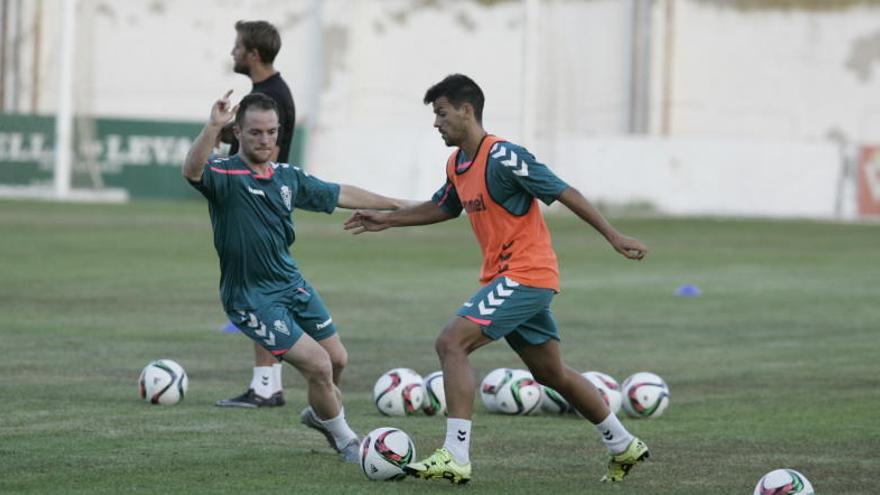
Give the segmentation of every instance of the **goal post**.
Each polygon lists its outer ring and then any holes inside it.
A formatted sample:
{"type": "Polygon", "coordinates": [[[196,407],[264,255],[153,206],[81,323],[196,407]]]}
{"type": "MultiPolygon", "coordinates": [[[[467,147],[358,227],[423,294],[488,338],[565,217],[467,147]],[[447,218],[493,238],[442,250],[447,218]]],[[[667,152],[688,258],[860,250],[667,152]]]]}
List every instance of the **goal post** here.
{"type": "Polygon", "coordinates": [[[58,104],[54,118],[17,114],[0,114],[0,198],[95,202],[124,202],[128,200],[128,192],[121,188],[105,188],[99,174],[92,173],[91,187],[73,188],[73,164],[76,157],[74,142],[74,66],[76,50],[76,14],[77,0],[60,0],[62,9],[61,16],[61,32],[58,42],[59,63],[58,84],[58,104]]]}

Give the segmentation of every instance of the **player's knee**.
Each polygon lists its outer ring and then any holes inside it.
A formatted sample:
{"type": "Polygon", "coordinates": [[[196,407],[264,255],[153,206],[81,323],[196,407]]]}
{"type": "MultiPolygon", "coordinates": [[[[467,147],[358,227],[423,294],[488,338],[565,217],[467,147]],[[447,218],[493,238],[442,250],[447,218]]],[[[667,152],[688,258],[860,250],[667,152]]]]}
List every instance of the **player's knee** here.
{"type": "Polygon", "coordinates": [[[333,364],[330,356],[324,349],[316,345],[314,351],[309,355],[307,360],[294,365],[298,368],[309,382],[315,384],[332,384],[333,370],[333,364]]]}
{"type": "Polygon", "coordinates": [[[449,325],[440,335],[439,335],[435,341],[434,346],[438,356],[442,358],[449,355],[464,352],[465,346],[458,337],[458,334],[449,325]]]}
{"type": "Polygon", "coordinates": [[[470,328],[466,325],[461,324],[467,321],[461,318],[449,324],[435,341],[435,350],[440,358],[452,356],[466,356],[481,346],[490,341],[488,338],[484,337],[478,327],[470,328]]]}
{"type": "Polygon", "coordinates": [[[333,366],[329,358],[321,360],[316,360],[308,369],[305,373],[307,379],[311,384],[321,386],[331,386],[333,383],[333,366]]]}
{"type": "Polygon", "coordinates": [[[444,358],[461,352],[461,347],[455,339],[444,333],[437,338],[434,345],[436,353],[441,360],[444,358]]]}
{"type": "Polygon", "coordinates": [[[434,343],[434,347],[436,354],[441,358],[448,354],[449,350],[449,345],[448,338],[444,338],[444,334],[442,334],[436,338],[434,343]]]}
{"type": "Polygon", "coordinates": [[[346,350],[343,349],[330,356],[332,368],[334,376],[340,374],[348,364],[348,355],[346,350]]]}

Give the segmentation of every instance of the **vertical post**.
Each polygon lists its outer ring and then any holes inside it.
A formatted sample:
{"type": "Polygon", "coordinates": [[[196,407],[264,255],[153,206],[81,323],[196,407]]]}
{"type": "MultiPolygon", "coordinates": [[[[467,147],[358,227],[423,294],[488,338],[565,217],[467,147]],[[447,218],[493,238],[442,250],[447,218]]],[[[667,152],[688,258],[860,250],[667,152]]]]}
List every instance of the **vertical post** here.
{"type": "Polygon", "coordinates": [[[537,70],[539,30],[539,0],[523,0],[524,16],[523,43],[522,97],[521,132],[521,141],[527,146],[535,146],[537,110],[537,70]]]}
{"type": "Polygon", "coordinates": [[[33,45],[31,83],[31,93],[30,112],[36,114],[39,109],[39,97],[41,89],[40,72],[42,41],[42,27],[43,5],[43,0],[37,0],[34,16],[33,29],[34,40],[33,45]]]}
{"type": "Polygon", "coordinates": [[[6,91],[6,57],[8,32],[7,28],[8,20],[9,0],[0,0],[0,111],[5,111],[6,91]]]}
{"type": "Polygon", "coordinates": [[[634,134],[645,134],[648,129],[648,123],[650,75],[650,70],[651,13],[651,3],[647,0],[632,0],[630,77],[629,86],[629,133],[634,134]]]}
{"type": "Polygon", "coordinates": [[[13,26],[11,30],[12,36],[12,58],[11,62],[12,68],[12,85],[7,108],[13,112],[18,112],[22,109],[20,108],[21,82],[21,50],[23,35],[22,23],[23,15],[23,4],[22,0],[15,0],[14,5],[14,19],[13,26]]]}
{"type": "Polygon", "coordinates": [[[675,0],[666,0],[665,25],[664,62],[664,71],[662,91],[661,126],[661,134],[668,137],[672,132],[672,108],[674,73],[675,68],[674,59],[675,29],[675,0]]]}
{"type": "Polygon", "coordinates": [[[312,17],[309,34],[309,75],[307,88],[306,103],[307,119],[305,123],[305,138],[302,142],[305,149],[302,153],[302,160],[306,163],[308,154],[308,144],[313,137],[315,129],[317,128],[320,115],[320,105],[321,95],[324,83],[325,70],[324,57],[323,8],[323,0],[311,0],[311,11],[312,17]]]}
{"type": "Polygon", "coordinates": [[[60,59],[58,97],[58,106],[56,115],[55,138],[55,158],[54,179],[55,193],[57,198],[64,198],[69,195],[71,187],[72,167],[72,149],[73,112],[72,105],[73,64],[75,37],[75,20],[77,0],[60,0],[62,4],[62,25],[59,49],[60,59]]]}

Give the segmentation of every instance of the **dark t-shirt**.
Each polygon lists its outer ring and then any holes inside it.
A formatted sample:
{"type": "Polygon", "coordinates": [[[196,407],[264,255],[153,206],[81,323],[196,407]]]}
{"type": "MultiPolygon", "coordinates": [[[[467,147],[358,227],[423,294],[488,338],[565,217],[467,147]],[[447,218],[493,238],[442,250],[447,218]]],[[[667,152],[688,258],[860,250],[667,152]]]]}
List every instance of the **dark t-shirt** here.
{"type": "MultiPolygon", "coordinates": [[[[251,93],[262,93],[273,99],[277,104],[279,112],[280,127],[278,138],[279,153],[277,163],[289,163],[289,154],[295,127],[296,110],[293,98],[288,86],[279,73],[277,72],[265,80],[253,85],[251,93]]],[[[237,153],[239,149],[238,141],[234,139],[230,148],[229,155],[231,156],[237,153]]]]}

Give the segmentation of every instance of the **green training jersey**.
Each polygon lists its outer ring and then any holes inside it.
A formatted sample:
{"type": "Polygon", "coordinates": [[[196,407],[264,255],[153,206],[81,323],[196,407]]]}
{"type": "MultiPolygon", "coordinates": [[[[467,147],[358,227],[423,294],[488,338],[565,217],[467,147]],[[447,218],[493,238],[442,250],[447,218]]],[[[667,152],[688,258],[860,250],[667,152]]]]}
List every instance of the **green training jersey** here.
{"type": "Polygon", "coordinates": [[[214,235],[214,245],[219,257],[220,267],[220,290],[222,303],[226,311],[258,309],[289,291],[302,286],[304,281],[289,250],[296,238],[292,213],[294,208],[331,213],[337,205],[340,188],[338,184],[324,182],[289,164],[272,164],[266,176],[258,176],[237,154],[229,158],[212,158],[206,166],[200,182],[189,182],[207,198],[214,235]]]}

